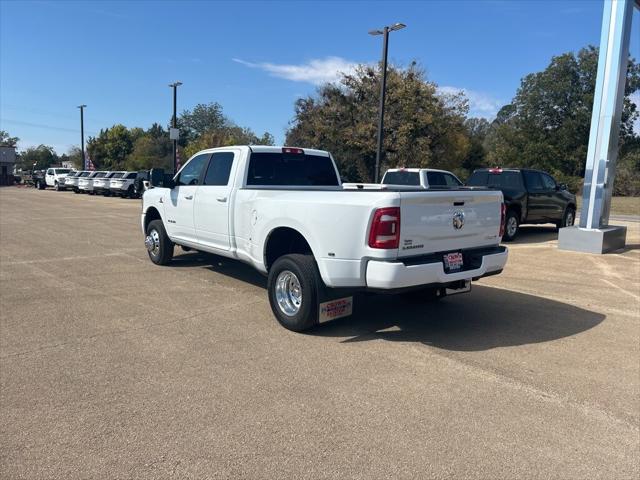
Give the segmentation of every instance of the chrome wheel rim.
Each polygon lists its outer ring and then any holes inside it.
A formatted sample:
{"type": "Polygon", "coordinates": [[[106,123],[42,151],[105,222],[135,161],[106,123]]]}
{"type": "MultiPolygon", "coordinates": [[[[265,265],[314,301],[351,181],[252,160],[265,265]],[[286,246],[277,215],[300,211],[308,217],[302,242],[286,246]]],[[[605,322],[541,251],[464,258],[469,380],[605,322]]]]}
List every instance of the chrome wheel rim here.
{"type": "Polygon", "coordinates": [[[145,238],[145,245],[148,251],[151,255],[156,256],[159,254],[160,246],[160,237],[158,231],[153,228],[145,238]]]}
{"type": "Polygon", "coordinates": [[[299,312],[302,302],[302,289],[298,277],[291,271],[285,270],[280,273],[276,279],[275,292],[276,300],[279,308],[286,316],[294,316],[299,312]]]}
{"type": "Polygon", "coordinates": [[[517,230],[517,221],[515,217],[510,217],[507,224],[507,232],[509,236],[514,236],[517,230]]]}

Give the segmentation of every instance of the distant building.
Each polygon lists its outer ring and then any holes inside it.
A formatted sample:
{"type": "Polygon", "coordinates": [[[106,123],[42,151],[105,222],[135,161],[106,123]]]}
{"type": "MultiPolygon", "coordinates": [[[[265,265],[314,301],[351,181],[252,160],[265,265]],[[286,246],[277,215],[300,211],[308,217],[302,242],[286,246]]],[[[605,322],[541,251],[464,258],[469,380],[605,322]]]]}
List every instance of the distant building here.
{"type": "Polygon", "coordinates": [[[61,164],[62,168],[66,168],[73,169],[74,167],[74,165],[72,161],[62,161],[61,164]]]}
{"type": "Polygon", "coordinates": [[[0,185],[9,185],[13,184],[13,176],[15,168],[16,160],[16,151],[15,146],[10,146],[2,145],[0,148],[0,185]]]}

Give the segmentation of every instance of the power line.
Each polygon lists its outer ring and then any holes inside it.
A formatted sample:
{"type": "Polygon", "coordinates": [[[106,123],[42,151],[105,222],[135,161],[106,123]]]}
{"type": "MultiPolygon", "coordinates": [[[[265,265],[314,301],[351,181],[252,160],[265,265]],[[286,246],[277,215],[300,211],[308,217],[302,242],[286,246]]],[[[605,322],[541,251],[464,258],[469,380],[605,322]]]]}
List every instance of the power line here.
{"type": "MultiPolygon", "coordinates": [[[[78,133],[81,131],[78,129],[68,128],[51,125],[34,123],[15,120],[3,118],[0,122],[5,122],[11,124],[27,126],[49,130],[62,131],[67,132],[78,133]]],[[[97,132],[91,131],[86,132],[92,135],[97,135],[97,132]]]]}

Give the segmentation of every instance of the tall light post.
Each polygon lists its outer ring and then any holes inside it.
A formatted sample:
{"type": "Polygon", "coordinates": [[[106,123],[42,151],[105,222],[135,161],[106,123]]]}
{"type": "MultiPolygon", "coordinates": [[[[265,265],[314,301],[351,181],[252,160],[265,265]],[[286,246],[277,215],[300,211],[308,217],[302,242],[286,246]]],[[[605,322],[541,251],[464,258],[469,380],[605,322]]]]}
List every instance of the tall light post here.
{"type": "Polygon", "coordinates": [[[390,26],[386,26],[381,30],[372,30],[367,33],[374,36],[383,35],[382,69],[380,95],[377,150],[376,154],[375,175],[374,180],[376,184],[379,180],[379,171],[382,157],[383,137],[384,111],[387,68],[388,37],[390,31],[394,31],[402,29],[406,27],[406,25],[401,23],[396,23],[390,26]]]}
{"type": "Polygon", "coordinates": [[[81,137],[81,141],[82,163],[82,169],[84,170],[86,167],[85,149],[84,146],[84,124],[83,111],[86,106],[84,104],[76,107],[80,109],[80,115],[81,137]]]}
{"type": "Polygon", "coordinates": [[[183,84],[182,82],[178,81],[168,85],[173,88],[173,111],[172,124],[173,132],[170,132],[170,137],[173,141],[173,167],[174,173],[177,173],[177,143],[178,139],[177,130],[177,87],[183,84]]]}

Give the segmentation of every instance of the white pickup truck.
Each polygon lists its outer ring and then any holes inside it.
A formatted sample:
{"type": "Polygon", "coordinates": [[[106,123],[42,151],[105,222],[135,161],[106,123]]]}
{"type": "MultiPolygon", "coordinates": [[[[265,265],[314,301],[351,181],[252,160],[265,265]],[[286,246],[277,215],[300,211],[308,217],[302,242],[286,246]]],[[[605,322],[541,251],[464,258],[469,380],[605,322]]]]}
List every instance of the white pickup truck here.
{"type": "Polygon", "coordinates": [[[448,188],[462,186],[462,182],[451,172],[444,170],[421,168],[398,168],[396,169],[388,169],[383,176],[381,183],[388,185],[398,185],[419,186],[426,189],[431,188],[435,189],[442,188],[448,188]]]}
{"type": "Polygon", "coordinates": [[[152,170],[151,188],[144,193],[141,224],[151,262],[162,265],[171,262],[175,245],[245,261],[268,276],[268,295],[274,315],[284,327],[296,331],[308,329],[319,321],[348,315],[352,313],[353,293],[361,290],[403,292],[420,289],[428,299],[470,290],[470,281],[502,272],[509,252],[500,243],[504,225],[504,211],[501,192],[467,187],[431,191],[418,188],[383,186],[378,190],[343,187],[332,156],[324,151],[286,147],[254,146],[234,146],[201,151],[191,158],[171,181],[162,180],[164,171],[152,170]]]}

